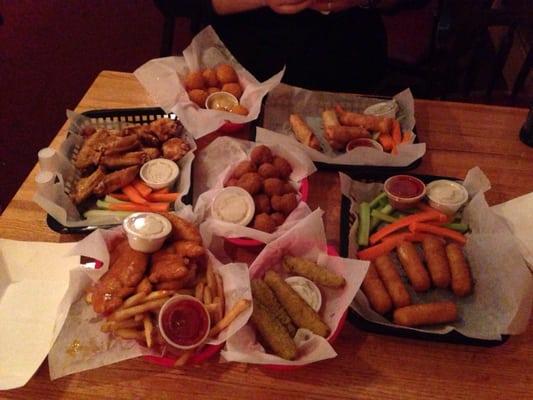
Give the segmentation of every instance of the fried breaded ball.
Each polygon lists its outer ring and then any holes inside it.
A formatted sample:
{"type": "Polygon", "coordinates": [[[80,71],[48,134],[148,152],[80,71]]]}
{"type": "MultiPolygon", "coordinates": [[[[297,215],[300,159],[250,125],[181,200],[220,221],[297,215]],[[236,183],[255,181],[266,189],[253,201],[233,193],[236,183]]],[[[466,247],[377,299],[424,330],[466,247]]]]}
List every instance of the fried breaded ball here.
{"type": "Polygon", "coordinates": [[[240,84],[235,82],[231,82],[233,83],[227,83],[222,86],[222,91],[230,93],[238,99],[242,96],[243,90],[240,84]]]}
{"type": "Polygon", "coordinates": [[[233,186],[237,186],[238,181],[239,180],[235,178],[231,178],[226,182],[225,187],[233,186]]]}
{"type": "Polygon", "coordinates": [[[276,195],[282,195],[283,193],[284,186],[284,182],[281,180],[277,178],[268,178],[264,180],[263,185],[263,189],[264,193],[268,195],[270,197],[276,195]]]}
{"type": "Polygon", "coordinates": [[[257,171],[263,178],[278,178],[279,176],[279,171],[270,163],[264,163],[259,166],[259,167],[257,171]]]}
{"type": "Polygon", "coordinates": [[[253,196],[255,207],[255,212],[256,214],[265,213],[270,213],[271,209],[270,201],[269,197],[265,194],[261,193],[254,196],[253,196]]]}
{"type": "Polygon", "coordinates": [[[285,221],[285,216],[280,212],[275,212],[271,214],[270,215],[272,219],[276,224],[278,226],[282,225],[285,221]]]}
{"type": "Polygon", "coordinates": [[[234,69],[231,65],[225,64],[219,64],[215,69],[216,75],[220,83],[223,84],[235,82],[238,82],[238,77],[235,70],[234,69]]]}
{"type": "Polygon", "coordinates": [[[235,167],[232,174],[232,177],[238,179],[243,175],[246,173],[251,172],[257,172],[257,169],[255,165],[252,161],[248,160],[244,160],[240,162],[235,166],[235,167]]]}
{"type": "Polygon", "coordinates": [[[235,106],[230,109],[230,112],[237,114],[246,116],[247,114],[248,116],[249,111],[247,108],[239,104],[235,106]]]}
{"type": "Polygon", "coordinates": [[[184,82],[185,87],[187,90],[200,89],[204,89],[205,85],[203,77],[201,72],[199,71],[195,71],[191,72],[185,77],[184,82]]]}
{"type": "Polygon", "coordinates": [[[283,187],[283,194],[294,193],[296,193],[296,190],[292,184],[288,182],[286,182],[283,187]]]}
{"type": "Polygon", "coordinates": [[[221,91],[219,87],[208,87],[207,90],[208,95],[218,92],[220,92],[221,91]]]}
{"type": "Polygon", "coordinates": [[[296,196],[293,192],[292,194],[285,194],[281,196],[276,195],[272,196],[271,201],[271,205],[274,210],[281,212],[286,216],[290,214],[298,205],[298,201],[296,196]]]}
{"type": "Polygon", "coordinates": [[[250,155],[251,160],[257,165],[260,165],[264,163],[272,163],[273,157],[270,148],[264,145],[260,145],[255,147],[252,151],[250,155]]]}
{"type": "Polygon", "coordinates": [[[237,186],[242,188],[252,195],[259,193],[262,187],[262,180],[259,174],[254,172],[247,172],[239,178],[238,183],[237,181],[237,186]]]}
{"type": "Polygon", "coordinates": [[[210,68],[206,68],[202,73],[202,76],[206,86],[209,87],[219,87],[220,83],[217,77],[215,70],[210,68]]]}
{"type": "Polygon", "coordinates": [[[188,92],[189,97],[191,101],[195,103],[199,106],[203,108],[205,108],[205,102],[208,96],[208,95],[207,91],[200,89],[193,89],[188,92]]]}
{"type": "Polygon", "coordinates": [[[280,176],[281,178],[285,179],[289,178],[289,177],[292,172],[292,167],[290,163],[284,158],[277,156],[276,155],[273,159],[272,164],[279,170],[280,176]]]}
{"type": "Polygon", "coordinates": [[[274,232],[276,228],[276,225],[273,219],[269,215],[265,213],[262,213],[255,216],[252,227],[255,229],[257,229],[265,232],[270,233],[274,232]]]}

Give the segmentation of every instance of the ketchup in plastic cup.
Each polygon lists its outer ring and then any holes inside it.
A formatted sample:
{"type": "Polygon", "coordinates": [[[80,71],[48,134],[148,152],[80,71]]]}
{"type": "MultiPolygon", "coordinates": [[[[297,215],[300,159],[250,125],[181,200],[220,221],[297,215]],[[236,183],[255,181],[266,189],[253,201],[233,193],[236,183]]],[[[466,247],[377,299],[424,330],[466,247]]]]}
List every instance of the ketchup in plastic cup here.
{"type": "Polygon", "coordinates": [[[426,185],[419,179],[409,175],[397,175],[387,179],[384,184],[384,190],[392,206],[396,209],[403,210],[411,208],[423,198],[426,192],[426,185]]]}
{"type": "Polygon", "coordinates": [[[162,307],[159,316],[159,326],[162,336],[169,345],[179,349],[186,350],[194,348],[202,344],[207,338],[210,328],[210,319],[209,314],[204,305],[194,297],[185,295],[177,295],[168,300],[162,307]]]}

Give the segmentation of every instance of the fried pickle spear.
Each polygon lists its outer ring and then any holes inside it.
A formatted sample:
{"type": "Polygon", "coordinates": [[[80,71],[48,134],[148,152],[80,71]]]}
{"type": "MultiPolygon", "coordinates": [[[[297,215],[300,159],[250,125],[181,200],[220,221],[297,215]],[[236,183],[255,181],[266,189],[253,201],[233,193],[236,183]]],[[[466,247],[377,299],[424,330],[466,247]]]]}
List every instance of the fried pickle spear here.
{"type": "Polygon", "coordinates": [[[285,256],[283,260],[283,265],[286,271],[293,274],[302,276],[311,280],[315,283],[325,287],[336,288],[343,287],[346,283],[345,278],[330,271],[326,268],[308,260],[299,257],[285,256]]]}
{"type": "Polygon", "coordinates": [[[293,321],[298,327],[308,329],[319,336],[326,337],[330,335],[330,328],[322,321],[317,313],[304,301],[300,295],[275,272],[271,270],[265,274],[264,281],[272,290],[293,321]]]}
{"type": "Polygon", "coordinates": [[[424,325],[428,325],[446,323],[455,321],[458,317],[457,308],[456,304],[452,302],[447,301],[445,302],[440,302],[412,305],[401,308],[395,310],[393,316],[394,323],[400,325],[414,327],[424,325]]]}
{"type": "Polygon", "coordinates": [[[297,328],[295,327],[286,311],[279,302],[275,295],[266,283],[259,279],[253,279],[251,282],[252,295],[254,299],[254,304],[259,303],[265,307],[271,315],[279,321],[286,329],[291,337],[294,337],[297,328]]]}
{"type": "Polygon", "coordinates": [[[296,345],[283,325],[272,315],[268,311],[259,301],[254,304],[251,320],[262,338],[274,353],[280,357],[289,360],[295,359],[297,355],[297,350],[296,345]]]}

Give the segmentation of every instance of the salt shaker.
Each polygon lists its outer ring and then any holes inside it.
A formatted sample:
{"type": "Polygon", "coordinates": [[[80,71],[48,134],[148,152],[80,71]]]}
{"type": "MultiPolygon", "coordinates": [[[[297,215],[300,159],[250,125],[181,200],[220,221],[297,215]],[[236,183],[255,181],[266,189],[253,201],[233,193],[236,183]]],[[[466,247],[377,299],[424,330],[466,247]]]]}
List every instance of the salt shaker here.
{"type": "Polygon", "coordinates": [[[45,172],[46,171],[55,172],[58,166],[59,158],[58,160],[58,155],[55,149],[49,147],[45,147],[38,152],[38,156],[39,164],[41,171],[45,172]]]}

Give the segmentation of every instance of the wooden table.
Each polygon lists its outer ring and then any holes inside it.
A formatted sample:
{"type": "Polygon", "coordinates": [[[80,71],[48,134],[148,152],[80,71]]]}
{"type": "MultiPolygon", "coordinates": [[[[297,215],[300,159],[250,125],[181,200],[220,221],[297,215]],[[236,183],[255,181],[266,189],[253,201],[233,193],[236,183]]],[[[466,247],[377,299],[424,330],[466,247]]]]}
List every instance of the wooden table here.
{"type": "MultiPolygon", "coordinates": [[[[505,344],[491,348],[422,341],[368,333],[347,323],[335,344],[339,357],[289,372],[275,372],[255,366],[240,364],[219,364],[213,361],[205,365],[183,369],[167,369],[136,359],[50,381],[46,361],[24,388],[1,393],[0,397],[15,398],[206,398],[252,398],[256,399],[291,398],[432,398],[453,399],[472,398],[528,398],[533,392],[533,323],[523,335],[510,338],[505,344]]],[[[419,100],[416,104],[417,127],[421,142],[427,143],[427,154],[415,172],[458,177],[463,177],[468,169],[477,165],[487,174],[494,188],[487,195],[489,203],[494,204],[533,191],[533,150],[518,141],[518,133],[528,111],[523,109],[419,100]]],[[[0,237],[13,239],[58,242],[78,240],[78,236],[56,234],[47,227],[44,212],[31,201],[34,190],[34,168],[0,218],[0,237]]],[[[155,104],[131,73],[104,71],[97,78],[77,107],[78,112],[95,109],[151,106],[155,104]]],[[[340,193],[337,174],[333,172],[319,172],[311,177],[310,205],[326,210],[325,222],[328,240],[337,246],[339,241],[340,193]]],[[[51,144],[57,148],[67,131],[66,123],[51,144]]],[[[200,140],[200,148],[213,137],[200,140]]]]}

